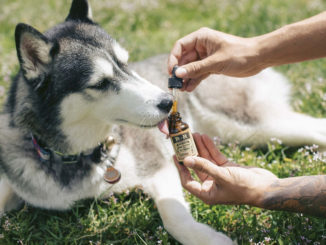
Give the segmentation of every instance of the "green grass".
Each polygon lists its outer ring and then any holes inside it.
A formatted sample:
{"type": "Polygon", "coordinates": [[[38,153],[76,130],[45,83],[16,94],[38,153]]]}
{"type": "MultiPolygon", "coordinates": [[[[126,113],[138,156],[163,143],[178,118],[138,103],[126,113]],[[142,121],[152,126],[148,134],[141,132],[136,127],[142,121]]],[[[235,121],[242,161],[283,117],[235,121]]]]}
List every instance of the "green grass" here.
{"type": "MultiPolygon", "coordinates": [[[[286,24],[303,19],[326,9],[326,0],[219,0],[190,0],[186,1],[176,0],[160,1],[150,0],[139,1],[115,0],[92,0],[92,6],[95,20],[130,51],[132,61],[140,60],[159,53],[168,52],[178,38],[201,27],[206,26],[241,36],[251,36],[266,33],[286,24]]],[[[107,200],[92,200],[79,202],[70,211],[64,212],[47,211],[26,206],[21,210],[9,213],[0,220],[0,244],[160,244],[178,244],[165,230],[153,201],[138,190],[128,193],[113,196],[107,200]]],[[[252,244],[260,242],[264,244],[326,244],[326,220],[295,213],[270,211],[246,206],[207,206],[199,200],[187,194],[187,199],[191,204],[193,216],[200,222],[206,223],[230,236],[240,244],[252,244]]],[[[64,19],[71,1],[43,0],[0,0],[1,7],[0,16],[0,105],[5,101],[5,92],[9,88],[11,80],[18,68],[13,34],[15,26],[18,22],[25,22],[43,31],[64,19]]],[[[289,148],[275,141],[270,141],[266,150],[242,147],[237,143],[221,146],[222,151],[230,158],[239,163],[267,168],[280,177],[321,174],[326,174],[325,157],[316,160],[316,148],[306,147],[298,149],[289,148]]],[[[288,77],[293,85],[293,97],[292,104],[295,110],[319,117],[326,117],[326,59],[318,60],[276,68],[288,77]]]]}

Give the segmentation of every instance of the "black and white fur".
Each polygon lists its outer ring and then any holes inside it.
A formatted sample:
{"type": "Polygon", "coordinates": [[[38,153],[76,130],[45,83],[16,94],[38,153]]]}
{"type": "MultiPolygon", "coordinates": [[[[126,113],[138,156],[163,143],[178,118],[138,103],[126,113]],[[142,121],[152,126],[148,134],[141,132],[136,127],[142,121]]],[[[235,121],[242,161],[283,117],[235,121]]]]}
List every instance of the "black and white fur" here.
{"type": "MultiPolygon", "coordinates": [[[[171,157],[173,152],[170,142],[156,129],[150,129],[166,118],[171,106],[171,95],[158,87],[165,89],[167,80],[165,55],[158,56],[127,66],[128,53],[110,36],[92,21],[90,6],[86,0],[74,0],[66,21],[42,34],[30,26],[23,24],[17,25],[15,37],[20,70],[11,87],[6,108],[0,116],[0,214],[13,209],[23,201],[38,207],[61,210],[70,208],[77,200],[105,196],[139,186],[154,199],[166,229],[183,244],[232,244],[231,240],[224,235],[193,219],[184,198],[178,174],[171,157]],[[114,185],[107,184],[103,179],[106,166],[104,162],[83,161],[78,164],[66,165],[53,161],[48,166],[39,160],[31,140],[31,133],[45,146],[65,154],[73,154],[90,151],[107,137],[118,124],[121,129],[121,148],[114,167],[121,171],[121,181],[114,185]]],[[[251,78],[238,79],[221,76],[212,76],[201,84],[194,93],[181,95],[181,113],[194,130],[214,136],[218,135],[224,142],[236,140],[246,144],[264,144],[273,136],[290,145],[309,144],[315,143],[326,147],[326,121],[293,112],[288,102],[289,94],[289,85],[284,77],[272,70],[266,70],[251,78]]]]}
{"type": "Polygon", "coordinates": [[[230,239],[205,225],[196,222],[189,213],[189,207],[185,201],[177,172],[171,160],[172,150],[164,136],[156,129],[146,131],[141,128],[153,128],[167,116],[172,104],[171,95],[142,78],[127,66],[128,54],[112,37],[92,21],[90,9],[87,0],[74,0],[69,15],[65,21],[43,34],[28,25],[22,24],[17,25],[15,36],[18,56],[21,68],[11,87],[6,107],[0,119],[0,212],[3,213],[17,207],[22,200],[36,207],[61,210],[68,209],[78,200],[86,198],[102,197],[137,186],[142,186],[145,192],[154,198],[166,228],[176,239],[185,244],[230,244],[230,239]],[[103,175],[107,167],[105,162],[98,162],[84,159],[76,164],[65,165],[52,159],[49,163],[41,163],[31,141],[31,133],[37,138],[41,145],[67,155],[90,151],[95,148],[109,136],[116,125],[121,125],[121,143],[120,152],[114,166],[121,171],[121,181],[114,185],[104,182],[103,175]]]}

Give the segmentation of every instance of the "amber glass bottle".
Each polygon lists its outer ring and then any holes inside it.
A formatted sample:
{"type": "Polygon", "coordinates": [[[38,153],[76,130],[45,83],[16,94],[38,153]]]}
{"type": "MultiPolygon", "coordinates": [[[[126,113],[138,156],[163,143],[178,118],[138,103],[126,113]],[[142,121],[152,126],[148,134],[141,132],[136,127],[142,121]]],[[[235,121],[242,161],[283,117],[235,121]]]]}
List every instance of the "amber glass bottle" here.
{"type": "Polygon", "coordinates": [[[172,77],[169,78],[168,82],[168,86],[172,91],[174,99],[172,110],[168,118],[169,135],[177,158],[178,162],[182,164],[184,159],[188,156],[197,156],[198,154],[196,146],[191,132],[187,123],[183,122],[179,112],[177,108],[177,89],[182,88],[183,83],[182,79],[176,76],[175,72],[178,67],[174,66],[172,73],[172,77]]]}
{"type": "Polygon", "coordinates": [[[183,163],[183,160],[188,156],[197,156],[198,154],[193,138],[188,125],[187,123],[183,122],[179,112],[172,112],[168,118],[169,126],[169,131],[170,137],[176,156],[177,159],[179,163],[183,163]]]}

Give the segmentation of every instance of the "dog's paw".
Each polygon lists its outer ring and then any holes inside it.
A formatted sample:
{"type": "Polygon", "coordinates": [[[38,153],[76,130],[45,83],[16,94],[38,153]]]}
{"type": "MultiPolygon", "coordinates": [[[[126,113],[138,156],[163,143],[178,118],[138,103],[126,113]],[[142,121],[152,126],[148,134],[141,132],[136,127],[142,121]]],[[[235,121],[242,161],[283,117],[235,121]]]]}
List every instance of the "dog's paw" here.
{"type": "Polygon", "coordinates": [[[230,238],[223,234],[214,230],[207,225],[199,223],[194,221],[192,222],[188,222],[188,224],[183,223],[178,225],[174,227],[166,227],[169,232],[178,240],[183,244],[192,245],[196,245],[200,244],[205,245],[217,245],[215,244],[224,245],[229,245],[234,244],[230,238]],[[183,226],[183,229],[180,229],[180,226],[183,226]]]}
{"type": "Polygon", "coordinates": [[[232,240],[225,235],[221,233],[216,231],[207,225],[195,221],[189,212],[186,204],[179,201],[175,199],[169,198],[171,199],[163,199],[156,202],[165,228],[174,238],[183,244],[192,245],[196,245],[200,244],[207,245],[229,245],[233,244],[232,240]]]}
{"type": "Polygon", "coordinates": [[[208,226],[203,224],[198,223],[197,226],[198,226],[198,230],[196,230],[200,233],[194,234],[194,240],[196,240],[193,244],[214,245],[218,244],[223,245],[232,245],[233,243],[233,241],[228,237],[222,233],[214,230],[208,226]]]}

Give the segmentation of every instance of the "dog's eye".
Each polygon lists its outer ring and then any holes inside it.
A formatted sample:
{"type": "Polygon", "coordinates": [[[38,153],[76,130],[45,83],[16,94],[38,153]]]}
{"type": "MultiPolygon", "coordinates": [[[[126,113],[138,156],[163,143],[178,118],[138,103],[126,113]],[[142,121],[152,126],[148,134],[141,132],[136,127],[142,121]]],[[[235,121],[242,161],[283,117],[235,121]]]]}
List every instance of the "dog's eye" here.
{"type": "Polygon", "coordinates": [[[119,91],[120,87],[119,88],[118,84],[113,81],[108,80],[110,79],[105,78],[101,80],[101,81],[94,85],[90,86],[89,86],[86,88],[100,90],[104,91],[108,90],[119,91]]]}

